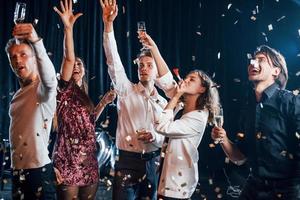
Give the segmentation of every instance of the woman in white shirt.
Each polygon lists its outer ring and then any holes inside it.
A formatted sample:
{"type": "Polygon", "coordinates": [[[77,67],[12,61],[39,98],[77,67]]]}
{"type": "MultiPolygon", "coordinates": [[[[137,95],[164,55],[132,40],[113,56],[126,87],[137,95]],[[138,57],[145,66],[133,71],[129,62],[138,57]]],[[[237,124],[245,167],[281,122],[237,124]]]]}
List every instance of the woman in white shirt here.
{"type": "Polygon", "coordinates": [[[165,200],[188,199],[191,197],[198,183],[198,147],[201,141],[207,122],[212,123],[214,119],[214,115],[219,112],[220,108],[219,99],[219,95],[216,86],[206,73],[200,70],[191,71],[184,80],[180,81],[178,85],[173,81],[164,78],[164,76],[170,72],[169,68],[160,53],[156,44],[146,32],[139,33],[140,42],[151,51],[157,67],[159,82],[158,86],[164,89],[171,99],[160,116],[155,116],[155,122],[156,130],[166,138],[162,149],[160,167],[161,174],[159,182],[158,192],[158,200],[165,200]],[[183,114],[178,120],[174,120],[174,113],[180,109],[180,104],[183,109],[183,114]],[[179,103],[182,99],[184,103],[179,103]]]}
{"type": "Polygon", "coordinates": [[[199,158],[197,149],[201,141],[207,122],[212,122],[214,118],[214,114],[219,111],[219,95],[214,83],[212,81],[205,73],[199,70],[196,70],[189,73],[184,80],[180,81],[178,85],[175,89],[176,91],[161,115],[157,120],[156,130],[160,133],[169,138],[168,142],[165,146],[166,150],[161,156],[165,158],[162,164],[161,174],[158,191],[158,200],[181,199],[189,199],[195,190],[198,182],[198,162],[199,158]],[[180,101],[183,98],[183,114],[178,120],[174,120],[174,111],[173,111],[180,101]]]}

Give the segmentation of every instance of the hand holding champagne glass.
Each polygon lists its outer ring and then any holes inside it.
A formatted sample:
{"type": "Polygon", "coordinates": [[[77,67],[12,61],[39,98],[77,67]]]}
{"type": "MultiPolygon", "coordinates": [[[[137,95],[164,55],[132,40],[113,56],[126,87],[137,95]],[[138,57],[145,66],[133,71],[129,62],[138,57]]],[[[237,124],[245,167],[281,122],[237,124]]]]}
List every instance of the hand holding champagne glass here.
{"type": "MultiPolygon", "coordinates": [[[[26,9],[26,4],[21,2],[16,2],[16,4],[14,14],[14,23],[16,24],[23,23],[25,19],[26,9]]],[[[20,44],[19,40],[17,38],[16,40],[16,44],[20,44]]]]}
{"type": "MultiPolygon", "coordinates": [[[[222,127],[224,122],[223,110],[221,107],[220,110],[218,114],[216,115],[215,116],[214,121],[214,125],[221,128],[222,127]]],[[[222,143],[222,138],[218,138],[214,140],[214,143],[217,144],[222,143]]]]}
{"type": "MultiPolygon", "coordinates": [[[[137,22],[137,29],[138,33],[142,35],[146,33],[146,28],[145,21],[141,21],[137,22]]],[[[146,49],[147,49],[144,45],[143,48],[140,50],[142,51],[146,49]]]]}

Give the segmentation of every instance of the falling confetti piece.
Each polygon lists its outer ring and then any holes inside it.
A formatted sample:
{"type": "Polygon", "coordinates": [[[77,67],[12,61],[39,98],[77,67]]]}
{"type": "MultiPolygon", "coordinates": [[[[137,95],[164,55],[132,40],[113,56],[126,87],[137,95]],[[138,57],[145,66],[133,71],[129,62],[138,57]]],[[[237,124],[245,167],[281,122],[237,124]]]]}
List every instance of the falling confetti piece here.
{"type": "Polygon", "coordinates": [[[92,80],[96,78],[96,76],[93,76],[89,79],[92,80]]]}
{"type": "Polygon", "coordinates": [[[236,78],[234,78],[233,81],[237,83],[240,83],[242,81],[240,79],[236,78]]]}
{"type": "Polygon", "coordinates": [[[219,193],[221,190],[221,188],[219,187],[217,187],[213,190],[217,193],[219,193]]]}
{"type": "Polygon", "coordinates": [[[232,5],[232,3],[229,3],[227,7],[228,11],[231,7],[232,5]]]}
{"type": "Polygon", "coordinates": [[[211,178],[208,179],[209,185],[213,185],[213,179],[211,178]]]}
{"type": "Polygon", "coordinates": [[[273,28],[272,24],[269,24],[268,26],[268,30],[271,31],[273,30],[273,28]]]}
{"type": "Polygon", "coordinates": [[[236,20],[234,23],[235,26],[237,24],[239,20],[236,20]]]}
{"type": "Polygon", "coordinates": [[[211,143],[209,145],[210,148],[215,148],[215,144],[211,143]]]}
{"type": "Polygon", "coordinates": [[[277,23],[278,22],[285,18],[285,16],[281,16],[281,17],[277,19],[277,23]]]}
{"type": "Polygon", "coordinates": [[[125,140],[126,138],[126,142],[127,140],[128,142],[131,141],[132,137],[131,139],[131,136],[127,135],[129,136],[126,136],[125,140]]]}
{"type": "Polygon", "coordinates": [[[201,32],[197,31],[196,34],[200,36],[201,36],[201,32]]]}
{"type": "Polygon", "coordinates": [[[220,59],[221,53],[219,52],[218,51],[217,58],[220,59]]]}
{"type": "Polygon", "coordinates": [[[130,32],[128,30],[126,33],[126,34],[127,39],[130,35],[130,32]]]}
{"type": "Polygon", "coordinates": [[[300,140],[300,135],[297,131],[295,134],[298,140],[299,138],[300,140]]]}
{"type": "Polygon", "coordinates": [[[57,23],[57,28],[60,29],[60,25],[58,24],[57,23]]]}
{"type": "Polygon", "coordinates": [[[296,74],[296,76],[300,76],[300,71],[297,71],[299,72],[296,72],[295,76],[296,74]]]}
{"type": "Polygon", "coordinates": [[[230,163],[230,159],[227,157],[225,157],[225,163],[228,164],[230,163]]]}
{"type": "Polygon", "coordinates": [[[251,16],[250,18],[252,21],[256,21],[256,17],[255,16],[251,16]]]}
{"type": "Polygon", "coordinates": [[[39,20],[38,19],[34,19],[34,20],[33,24],[36,25],[37,25],[39,20]]]}
{"type": "Polygon", "coordinates": [[[247,52],[247,57],[248,59],[252,59],[252,54],[248,53],[247,52]]]}

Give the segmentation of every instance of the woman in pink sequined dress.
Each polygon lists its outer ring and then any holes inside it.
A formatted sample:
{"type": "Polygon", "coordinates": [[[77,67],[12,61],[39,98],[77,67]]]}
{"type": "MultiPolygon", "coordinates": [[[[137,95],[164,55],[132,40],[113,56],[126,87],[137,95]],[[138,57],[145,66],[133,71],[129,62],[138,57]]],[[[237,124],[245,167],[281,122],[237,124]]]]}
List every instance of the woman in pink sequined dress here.
{"type": "Polygon", "coordinates": [[[94,199],[97,190],[99,175],[96,151],[95,122],[107,104],[114,100],[115,96],[113,90],[106,93],[98,105],[95,108],[87,93],[87,84],[83,79],[85,74],[84,65],[80,58],[75,57],[73,35],[73,26],[78,17],[82,16],[82,12],[73,16],[72,7],[72,0],[65,0],[63,4],[61,1],[61,11],[54,7],[54,9],[60,17],[64,25],[64,53],[58,90],[57,101],[57,112],[58,130],[57,138],[53,154],[53,161],[58,183],[58,199],[94,199]]]}

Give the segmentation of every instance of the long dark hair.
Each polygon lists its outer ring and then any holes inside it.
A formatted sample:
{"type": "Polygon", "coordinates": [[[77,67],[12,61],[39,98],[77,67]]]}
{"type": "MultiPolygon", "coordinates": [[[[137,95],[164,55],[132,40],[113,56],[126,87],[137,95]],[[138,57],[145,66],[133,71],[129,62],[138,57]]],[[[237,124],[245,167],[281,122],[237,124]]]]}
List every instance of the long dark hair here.
{"type": "Polygon", "coordinates": [[[189,73],[189,74],[193,73],[197,73],[199,76],[201,80],[202,84],[202,86],[206,88],[205,92],[198,97],[197,102],[197,109],[201,110],[203,109],[207,109],[209,113],[208,120],[209,123],[213,123],[215,121],[213,121],[216,114],[218,114],[220,111],[220,103],[219,94],[216,85],[208,75],[204,72],[200,70],[194,70],[189,73]]]}
{"type": "MultiPolygon", "coordinates": [[[[83,77],[82,78],[82,85],[79,87],[82,92],[82,95],[79,95],[78,97],[83,103],[87,108],[90,113],[94,112],[94,105],[92,101],[89,97],[88,93],[88,89],[87,74],[85,64],[81,58],[77,57],[75,59],[76,61],[80,61],[82,63],[82,67],[85,69],[85,73],[83,77]]],[[[75,85],[75,82],[74,83],[75,85]]]]}

